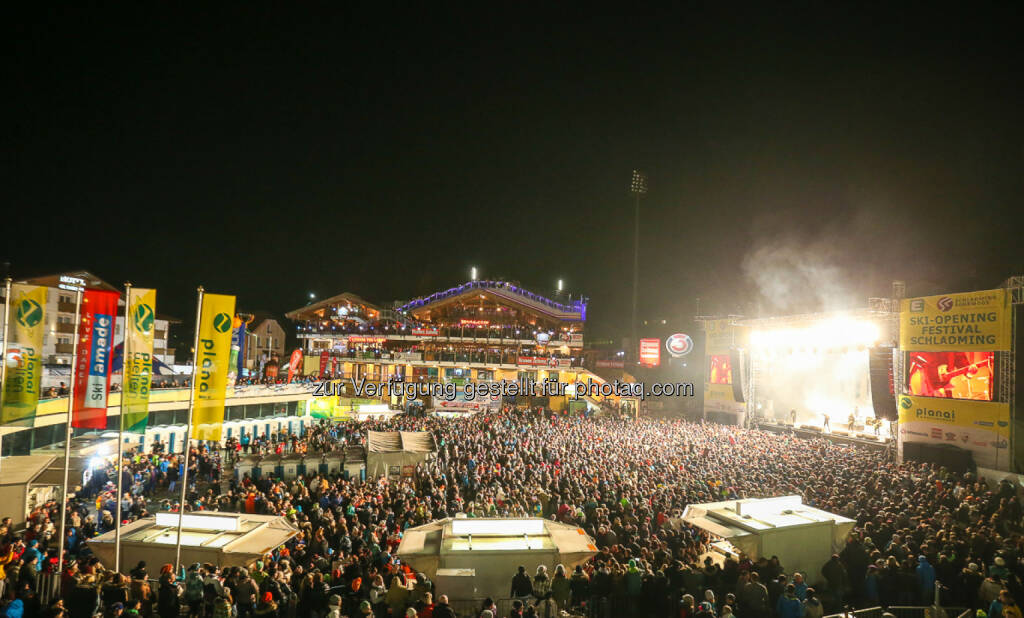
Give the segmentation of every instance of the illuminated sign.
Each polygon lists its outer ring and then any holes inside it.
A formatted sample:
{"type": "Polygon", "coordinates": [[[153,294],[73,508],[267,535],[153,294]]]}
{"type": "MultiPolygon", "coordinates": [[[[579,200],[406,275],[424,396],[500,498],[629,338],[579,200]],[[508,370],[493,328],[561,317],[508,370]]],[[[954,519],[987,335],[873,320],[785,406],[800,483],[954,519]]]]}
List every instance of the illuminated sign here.
{"type": "Polygon", "coordinates": [[[412,336],[438,336],[439,332],[437,328],[431,328],[416,328],[412,329],[412,336]]]}
{"type": "Polygon", "coordinates": [[[489,320],[467,319],[461,319],[459,323],[462,326],[471,326],[480,327],[489,326],[490,324],[489,320]]]}
{"type": "MultiPolygon", "coordinates": [[[[232,517],[205,515],[185,514],[181,520],[182,528],[190,530],[229,531],[239,531],[239,517],[232,517]]],[[[178,513],[158,512],[155,516],[155,522],[157,526],[179,527],[179,517],[178,513]]]]}
{"type": "Polygon", "coordinates": [[[665,345],[666,349],[672,357],[677,358],[683,357],[691,352],[693,348],[693,341],[689,336],[683,333],[676,333],[667,338],[665,345]]]}
{"type": "Polygon", "coordinates": [[[639,340],[639,356],[640,364],[649,367],[656,367],[660,365],[660,339],[654,338],[647,338],[639,340]]]}
{"type": "Polygon", "coordinates": [[[521,520],[507,519],[454,519],[452,523],[452,533],[457,536],[482,535],[519,536],[524,535],[540,535],[545,533],[544,520],[540,519],[525,519],[521,520]]]}
{"type": "Polygon", "coordinates": [[[81,278],[62,275],[59,278],[58,288],[73,292],[84,291],[87,282],[81,278]]]}
{"type": "Polygon", "coordinates": [[[388,338],[381,336],[363,336],[355,335],[353,336],[349,336],[347,340],[350,345],[354,343],[359,344],[371,343],[376,344],[384,343],[388,338]]]}

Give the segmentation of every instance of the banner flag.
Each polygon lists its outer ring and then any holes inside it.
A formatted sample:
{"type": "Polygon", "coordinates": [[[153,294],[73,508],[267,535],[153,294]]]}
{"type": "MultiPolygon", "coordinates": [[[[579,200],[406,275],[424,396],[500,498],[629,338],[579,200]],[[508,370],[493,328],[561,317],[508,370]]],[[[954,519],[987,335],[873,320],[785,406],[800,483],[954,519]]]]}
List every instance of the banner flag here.
{"type": "Polygon", "coordinates": [[[195,396],[192,427],[192,439],[220,441],[221,437],[228,375],[231,371],[230,361],[233,317],[235,308],[235,296],[204,294],[198,331],[199,344],[194,360],[197,365],[196,381],[193,385],[195,396]]]}
{"type": "Polygon", "coordinates": [[[9,305],[8,343],[6,353],[3,389],[3,406],[0,412],[0,424],[33,419],[37,409],[43,365],[42,360],[43,337],[45,326],[45,310],[47,299],[47,287],[20,284],[11,284],[11,294],[7,301],[9,305]]]}
{"type": "Polygon", "coordinates": [[[74,428],[106,429],[107,400],[109,391],[110,369],[116,316],[120,294],[114,291],[86,289],[83,294],[78,329],[78,344],[73,366],[74,396],[71,424],[74,428]]]}
{"type": "Polygon", "coordinates": [[[238,377],[242,377],[245,373],[244,370],[246,367],[247,345],[247,324],[243,321],[236,332],[239,351],[236,370],[238,377]]]}
{"type": "Polygon", "coordinates": [[[232,321],[231,341],[227,387],[233,388],[241,374],[240,371],[241,365],[240,360],[242,342],[244,338],[245,325],[241,318],[235,316],[232,321]]]}
{"type": "Polygon", "coordinates": [[[121,412],[122,431],[132,433],[145,433],[148,420],[148,408],[153,368],[153,354],[155,319],[156,289],[130,288],[129,299],[129,324],[125,327],[128,340],[128,347],[131,357],[123,363],[122,407],[121,412]]]}
{"type": "Polygon", "coordinates": [[[319,375],[319,379],[325,379],[327,373],[329,358],[329,352],[326,350],[322,350],[320,356],[319,375]]]}
{"type": "Polygon", "coordinates": [[[295,375],[299,373],[301,368],[303,355],[301,349],[295,349],[291,355],[288,370],[287,383],[291,383],[295,375]]]}

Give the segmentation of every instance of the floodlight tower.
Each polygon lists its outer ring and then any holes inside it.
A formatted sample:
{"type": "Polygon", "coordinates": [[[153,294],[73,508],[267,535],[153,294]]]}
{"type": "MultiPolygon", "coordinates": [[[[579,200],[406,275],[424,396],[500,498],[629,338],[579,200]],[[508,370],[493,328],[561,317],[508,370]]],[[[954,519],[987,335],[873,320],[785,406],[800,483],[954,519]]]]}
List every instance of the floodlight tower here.
{"type": "Polygon", "coordinates": [[[637,327],[638,320],[637,315],[638,291],[639,259],[640,204],[641,196],[647,194],[647,179],[645,174],[635,168],[633,171],[630,191],[634,197],[635,207],[633,278],[631,329],[631,347],[635,355],[638,348],[637,327]]]}

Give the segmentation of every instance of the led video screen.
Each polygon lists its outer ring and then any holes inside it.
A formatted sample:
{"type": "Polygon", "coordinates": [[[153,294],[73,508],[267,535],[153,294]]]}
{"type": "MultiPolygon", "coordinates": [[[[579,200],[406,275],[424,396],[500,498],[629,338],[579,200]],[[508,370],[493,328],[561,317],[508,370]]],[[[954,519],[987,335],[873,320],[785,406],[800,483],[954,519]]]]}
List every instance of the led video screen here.
{"type": "Polygon", "coordinates": [[[711,355],[708,372],[709,383],[716,384],[732,384],[732,371],[730,357],[727,353],[722,355],[711,355]]]}
{"type": "Polygon", "coordinates": [[[993,374],[994,352],[914,352],[909,355],[907,378],[907,390],[910,395],[945,398],[991,401],[993,397],[993,374]]]}

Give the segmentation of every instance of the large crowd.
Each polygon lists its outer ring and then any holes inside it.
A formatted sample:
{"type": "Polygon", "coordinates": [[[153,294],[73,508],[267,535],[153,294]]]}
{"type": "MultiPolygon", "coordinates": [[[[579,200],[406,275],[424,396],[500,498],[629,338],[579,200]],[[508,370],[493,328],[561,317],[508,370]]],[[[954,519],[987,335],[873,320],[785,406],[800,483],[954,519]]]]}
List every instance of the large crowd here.
{"type": "MultiPolygon", "coordinates": [[[[287,482],[267,475],[220,483],[223,449],[242,449],[241,443],[193,446],[187,508],[273,514],[289,517],[301,533],[247,570],[196,564],[176,573],[172,565],[134,565],[124,574],[112,573],[90,554],[86,540],[113,528],[117,469],[97,470],[68,506],[66,569],[56,574],[60,507],[53,501],[34,510],[25,529],[16,533],[6,520],[0,524],[0,578],[7,617],[176,616],[263,618],[366,616],[553,616],[562,611],[587,615],[701,618],[814,618],[849,607],[929,605],[938,589],[942,604],[983,611],[991,618],[1021,618],[1015,599],[1021,598],[1024,553],[1021,504],[1015,487],[1005,481],[995,484],[926,464],[896,463],[887,451],[732,426],[678,420],[586,418],[533,410],[507,409],[454,420],[402,415],[386,420],[318,425],[301,438],[276,434],[255,442],[264,448],[321,449],[364,443],[367,430],[428,430],[435,434],[438,458],[420,465],[410,479],[325,477],[316,472],[287,482]],[[581,526],[596,542],[597,554],[584,564],[545,569],[528,563],[510,575],[507,597],[473,601],[451,599],[394,555],[405,529],[459,513],[472,517],[535,515],[581,526]],[[735,498],[801,494],[806,503],[857,521],[842,551],[814,572],[794,573],[775,557],[711,559],[708,535],[678,522],[686,505],[735,498]],[[38,595],[38,579],[45,575],[60,577],[59,593],[48,599],[38,595]]],[[[142,517],[159,509],[177,509],[174,491],[181,474],[181,455],[164,453],[158,446],[153,453],[127,453],[122,477],[124,520],[142,517]]]]}

